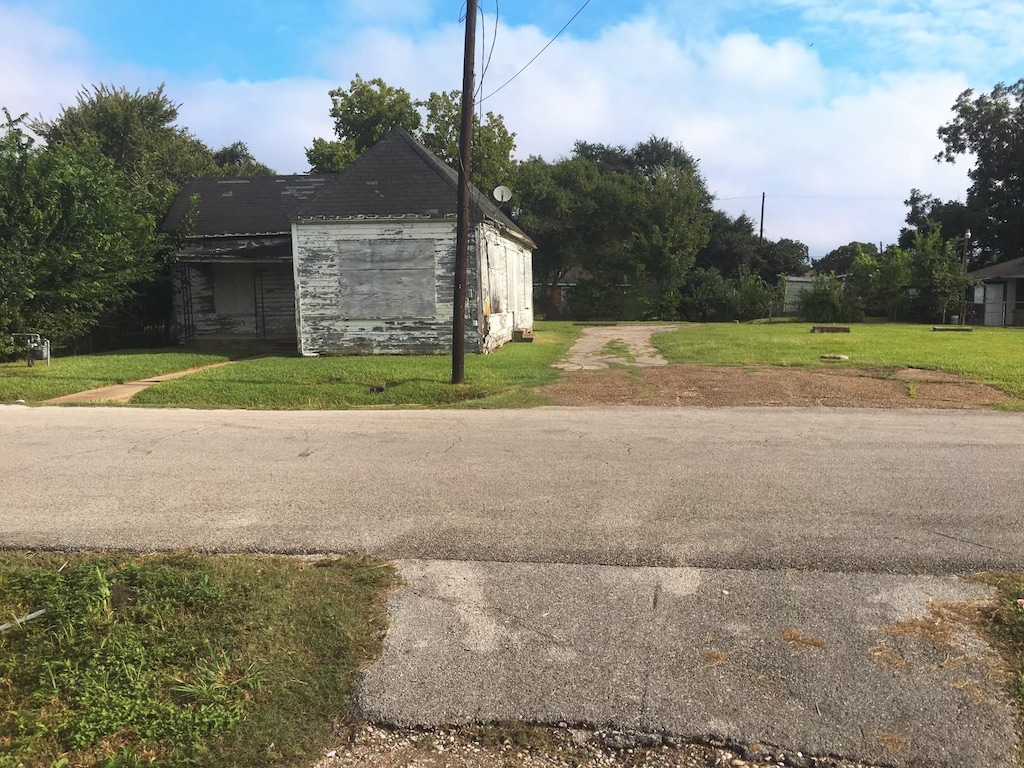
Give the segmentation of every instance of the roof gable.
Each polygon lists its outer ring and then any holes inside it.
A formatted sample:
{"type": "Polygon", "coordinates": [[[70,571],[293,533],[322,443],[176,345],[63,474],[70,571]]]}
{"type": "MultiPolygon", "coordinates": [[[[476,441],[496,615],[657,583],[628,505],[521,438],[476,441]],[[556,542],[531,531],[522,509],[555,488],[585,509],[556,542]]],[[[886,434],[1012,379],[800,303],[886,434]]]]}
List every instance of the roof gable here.
{"type": "MultiPolygon", "coordinates": [[[[430,218],[457,216],[458,173],[426,148],[401,127],[396,127],[342,172],[331,176],[313,198],[299,207],[294,216],[294,220],[409,217],[430,218]]],[[[477,217],[490,219],[529,241],[525,233],[492,202],[489,196],[471,186],[471,208],[477,217]]]]}
{"type": "MultiPolygon", "coordinates": [[[[396,127],[339,174],[264,176],[237,178],[208,177],[192,179],[179,192],[161,228],[165,232],[180,231],[189,218],[193,198],[199,197],[195,216],[183,234],[189,237],[261,236],[290,234],[291,222],[315,219],[395,218],[400,217],[433,218],[456,217],[459,174],[400,127],[396,127]]],[[[479,219],[489,219],[535,248],[531,239],[483,193],[471,185],[471,211],[479,219]]]]}
{"type": "Polygon", "coordinates": [[[312,198],[325,183],[330,175],[287,175],[283,176],[261,176],[238,178],[196,178],[187,182],[176,198],[162,226],[163,231],[172,232],[181,228],[188,216],[193,197],[198,196],[197,214],[185,234],[195,236],[261,235],[290,233],[290,218],[300,206],[312,198]]]}

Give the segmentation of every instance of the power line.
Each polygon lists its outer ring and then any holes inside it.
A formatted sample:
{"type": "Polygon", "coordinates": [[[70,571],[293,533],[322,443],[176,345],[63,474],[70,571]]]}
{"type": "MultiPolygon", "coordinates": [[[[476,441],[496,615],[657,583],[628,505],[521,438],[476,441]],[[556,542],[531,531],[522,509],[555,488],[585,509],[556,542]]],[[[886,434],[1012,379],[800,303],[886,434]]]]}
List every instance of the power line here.
{"type": "MultiPolygon", "coordinates": [[[[859,195],[773,195],[773,199],[812,200],[902,200],[903,196],[881,196],[859,195]]],[[[728,197],[715,197],[715,201],[755,200],[761,198],[760,194],[756,195],[752,195],[728,197]]]]}
{"type": "Polygon", "coordinates": [[[586,0],[583,4],[569,20],[548,42],[534,57],[508,80],[488,95],[481,98],[481,102],[495,95],[517,78],[545,52],[572,23],[589,4],[592,0],[586,0]]]}
{"type": "MultiPolygon", "coordinates": [[[[483,93],[484,79],[489,69],[496,45],[496,41],[500,16],[499,0],[495,0],[495,11],[494,28],[491,43],[490,50],[486,55],[485,60],[481,50],[482,58],[482,65],[479,84],[474,95],[478,97],[483,93]]],[[[484,20],[484,13],[481,8],[480,14],[482,25],[484,20]]],[[[482,37],[486,38],[485,26],[482,37]]],[[[481,108],[481,119],[483,114],[481,108]]],[[[478,102],[483,99],[478,99],[478,102]]]]}

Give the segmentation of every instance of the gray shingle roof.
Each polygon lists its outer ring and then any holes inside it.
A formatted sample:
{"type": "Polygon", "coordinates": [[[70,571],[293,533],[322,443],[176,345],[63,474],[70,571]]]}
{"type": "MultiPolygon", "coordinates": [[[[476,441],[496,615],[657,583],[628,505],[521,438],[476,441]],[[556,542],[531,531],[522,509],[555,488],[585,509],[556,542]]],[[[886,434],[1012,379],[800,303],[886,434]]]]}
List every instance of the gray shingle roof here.
{"type": "Polygon", "coordinates": [[[162,226],[164,232],[178,231],[188,213],[192,196],[199,195],[198,214],[187,235],[199,236],[261,235],[291,232],[290,217],[325,184],[328,175],[290,175],[286,176],[261,176],[241,178],[197,178],[187,182],[177,197],[162,226]]]}
{"type": "MultiPolygon", "coordinates": [[[[420,217],[454,217],[457,212],[458,173],[428,150],[402,128],[396,127],[342,172],[331,176],[313,198],[299,207],[293,216],[295,220],[409,216],[420,217]]],[[[492,202],[490,196],[474,187],[471,191],[471,207],[473,215],[493,220],[529,241],[528,236],[492,202]]]]}
{"type": "MultiPolygon", "coordinates": [[[[176,199],[162,226],[164,232],[178,231],[187,217],[193,196],[198,196],[197,216],[186,234],[195,237],[253,236],[290,233],[290,222],[317,219],[345,219],[369,217],[455,217],[457,210],[458,173],[397,126],[341,173],[317,175],[265,176],[241,178],[198,178],[187,182],[176,199]]],[[[489,219],[514,232],[532,246],[530,238],[494,204],[489,195],[473,187],[471,191],[471,210],[475,217],[489,219]]]]}
{"type": "Polygon", "coordinates": [[[1023,257],[988,266],[969,273],[969,277],[982,280],[984,279],[1001,278],[1017,278],[1024,277],[1024,257],[1023,257]]]}

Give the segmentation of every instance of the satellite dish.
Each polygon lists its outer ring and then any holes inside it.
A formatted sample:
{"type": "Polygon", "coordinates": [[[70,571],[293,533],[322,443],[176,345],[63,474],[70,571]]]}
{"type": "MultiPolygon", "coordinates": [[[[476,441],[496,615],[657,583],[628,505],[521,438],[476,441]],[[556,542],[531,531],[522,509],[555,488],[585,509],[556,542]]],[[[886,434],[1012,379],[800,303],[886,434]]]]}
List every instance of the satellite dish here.
{"type": "Polygon", "coordinates": [[[500,203],[508,202],[512,196],[512,192],[510,188],[503,185],[498,185],[493,191],[493,197],[500,203]]]}

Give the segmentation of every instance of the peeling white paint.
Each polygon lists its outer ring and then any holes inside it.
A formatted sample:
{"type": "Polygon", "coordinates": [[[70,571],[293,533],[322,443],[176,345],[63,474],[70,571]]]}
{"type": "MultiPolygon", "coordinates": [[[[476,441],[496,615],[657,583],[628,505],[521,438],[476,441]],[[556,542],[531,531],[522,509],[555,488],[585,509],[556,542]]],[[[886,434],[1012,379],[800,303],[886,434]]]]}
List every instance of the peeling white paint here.
{"type": "MultiPolygon", "coordinates": [[[[402,219],[375,218],[303,220],[292,224],[291,264],[282,259],[258,261],[180,253],[181,264],[176,277],[175,310],[179,329],[185,329],[183,340],[224,339],[296,339],[300,353],[309,357],[326,353],[371,354],[447,353],[451,351],[456,224],[452,218],[402,219]]],[[[467,283],[466,351],[489,352],[512,340],[515,330],[532,331],[532,251],[524,242],[486,220],[471,229],[467,283]]]]}

